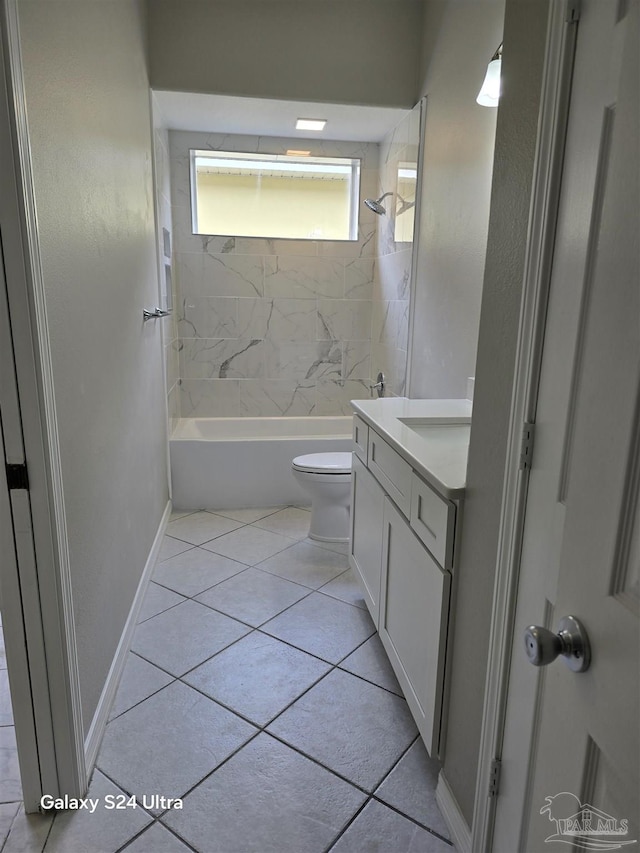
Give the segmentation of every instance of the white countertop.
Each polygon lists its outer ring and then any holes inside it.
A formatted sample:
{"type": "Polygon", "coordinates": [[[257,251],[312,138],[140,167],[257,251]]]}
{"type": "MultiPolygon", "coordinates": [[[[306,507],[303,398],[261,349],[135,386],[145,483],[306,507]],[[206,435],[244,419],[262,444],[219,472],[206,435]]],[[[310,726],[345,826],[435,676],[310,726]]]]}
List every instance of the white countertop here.
{"type": "Polygon", "coordinates": [[[465,399],[443,400],[415,400],[401,397],[351,401],[355,412],[384,438],[411,466],[445,498],[458,499],[463,497],[466,481],[469,430],[463,425],[471,423],[472,403],[465,399]]]}

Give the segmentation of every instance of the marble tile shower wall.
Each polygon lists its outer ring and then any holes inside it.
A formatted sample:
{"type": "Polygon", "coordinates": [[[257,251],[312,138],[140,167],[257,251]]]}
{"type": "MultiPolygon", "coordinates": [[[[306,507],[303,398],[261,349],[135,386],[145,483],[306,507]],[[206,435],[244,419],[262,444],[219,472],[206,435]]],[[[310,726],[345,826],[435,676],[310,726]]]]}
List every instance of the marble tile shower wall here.
{"type": "Polygon", "coordinates": [[[382,201],[388,215],[377,217],[377,268],[373,291],[373,304],[371,358],[372,376],[381,371],[385,374],[388,395],[404,397],[406,390],[407,362],[413,241],[397,242],[395,237],[396,221],[396,196],[399,164],[417,164],[420,132],[420,104],[390,133],[383,140],[380,147],[380,181],[376,198],[389,191],[395,194],[382,201]]]}
{"type": "MultiPolygon", "coordinates": [[[[223,135],[170,130],[171,179],[179,340],[180,402],[182,416],[292,416],[350,414],[349,399],[370,397],[371,335],[376,284],[376,215],[360,205],[359,240],[352,242],[263,239],[232,236],[200,236],[191,234],[189,152],[191,148],[279,153],[300,145],[300,139],[223,135]]],[[[379,180],[377,144],[304,140],[314,155],[361,157],[361,200],[376,193],[379,180]]]]}
{"type": "MultiPolygon", "coordinates": [[[[167,264],[172,270],[171,249],[169,247],[169,257],[166,256],[163,234],[163,228],[168,231],[170,245],[172,241],[172,221],[169,141],[167,129],[154,128],[155,185],[158,220],[158,249],[159,275],[164,284],[164,268],[167,264]]],[[[170,317],[162,321],[163,340],[165,361],[167,397],[170,432],[172,432],[177,420],[180,416],[179,359],[178,355],[179,351],[178,324],[175,307],[178,303],[175,276],[172,273],[172,298],[174,309],[170,317]]]]}

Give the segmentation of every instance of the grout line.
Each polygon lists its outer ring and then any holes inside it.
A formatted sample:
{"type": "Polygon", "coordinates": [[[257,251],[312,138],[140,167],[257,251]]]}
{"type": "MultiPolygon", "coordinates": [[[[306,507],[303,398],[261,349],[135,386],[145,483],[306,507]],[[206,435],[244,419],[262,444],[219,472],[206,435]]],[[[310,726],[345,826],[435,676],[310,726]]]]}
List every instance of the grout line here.
{"type": "MultiPolygon", "coordinates": [[[[115,779],[96,764],[93,769],[89,782],[89,787],[95,775],[96,771],[100,772],[106,779],[128,797],[135,796],[136,798],[137,806],[143,814],[148,816],[154,820],[156,816],[139,802],[135,792],[124,787],[123,784],[115,779]]],[[[151,824],[146,825],[150,826],[151,824]]]]}
{"type": "Polygon", "coordinates": [[[175,837],[182,843],[186,846],[188,850],[193,851],[193,853],[200,853],[202,852],[197,850],[198,849],[180,835],[177,831],[167,825],[158,818],[156,822],[175,837]]]}
{"type": "Polygon", "coordinates": [[[134,836],[130,838],[121,846],[114,853],[123,853],[145,833],[149,830],[156,824],[160,825],[164,829],[170,833],[188,849],[194,853],[198,853],[197,849],[194,847],[187,841],[176,833],[174,830],[163,823],[155,816],[151,823],[147,825],[134,836]]]}
{"type": "Polygon", "coordinates": [[[342,775],[334,769],[324,764],[313,756],[305,752],[299,747],[288,742],[278,735],[273,732],[264,730],[262,733],[267,735],[298,754],[342,781],[357,789],[368,797],[371,796],[370,792],[360,784],[342,775]]]}
{"type": "MultiPolygon", "coordinates": [[[[199,603],[204,603],[197,600],[197,596],[204,594],[224,582],[244,573],[248,569],[252,567],[235,560],[231,562],[236,562],[241,568],[234,574],[224,578],[214,583],[210,586],[192,595],[188,595],[182,592],[178,592],[175,588],[168,586],[167,584],[157,580],[156,581],[152,575],[151,582],[155,583],[163,588],[182,596],[184,599],[197,601],[199,603]]],[[[205,554],[210,554],[214,556],[223,556],[202,548],[205,554]]],[[[179,602],[165,609],[170,609],[184,602],[179,602]]],[[[161,613],[167,612],[164,610],[148,618],[153,618],[161,613]]]]}
{"type": "Polygon", "coordinates": [[[453,847],[453,844],[451,840],[439,834],[439,833],[417,819],[404,812],[398,807],[385,801],[378,797],[373,793],[370,799],[381,804],[406,819],[410,821],[437,838],[453,847]]]}
{"type": "MultiPolygon", "coordinates": [[[[156,613],[136,623],[136,626],[144,624],[150,620],[163,613],[167,612],[172,609],[173,609],[184,602],[180,601],[170,605],[157,613],[156,613]]],[[[159,584],[151,579],[150,582],[157,583],[157,585],[168,591],[174,592],[175,594],[182,595],[181,593],[175,593],[175,590],[173,590],[161,584],[159,584]]]]}
{"type": "MultiPolygon", "coordinates": [[[[208,773],[189,788],[180,798],[184,800],[198,787],[212,776],[225,765],[243,749],[247,746],[261,734],[264,732],[258,730],[245,741],[244,741],[208,773]]],[[[171,809],[166,809],[157,816],[158,820],[167,815],[171,809]]]]}
{"type": "Polygon", "coordinates": [[[325,849],[324,853],[329,853],[335,846],[340,839],[347,831],[361,814],[372,799],[372,795],[369,794],[361,806],[348,821],[343,828],[325,849]]]}
{"type": "Polygon", "coordinates": [[[198,547],[191,543],[187,543],[174,537],[169,534],[165,534],[165,536],[176,541],[186,545],[188,544],[190,547],[184,549],[184,550],[163,559],[162,560],[158,559],[154,567],[154,571],[158,566],[167,561],[181,555],[186,553],[194,548],[198,547]]]}

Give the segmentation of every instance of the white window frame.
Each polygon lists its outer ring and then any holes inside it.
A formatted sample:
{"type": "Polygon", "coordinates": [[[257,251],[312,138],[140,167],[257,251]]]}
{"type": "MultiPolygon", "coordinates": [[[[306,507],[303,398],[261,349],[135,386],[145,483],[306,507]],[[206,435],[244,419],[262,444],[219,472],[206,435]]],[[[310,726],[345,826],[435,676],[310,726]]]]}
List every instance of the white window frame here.
{"type": "Polygon", "coordinates": [[[191,230],[194,236],[237,236],[249,239],[290,239],[329,242],[356,242],[358,238],[361,168],[361,159],[349,157],[333,157],[321,155],[306,157],[268,153],[229,151],[207,151],[203,149],[189,148],[189,155],[191,230]],[[222,153],[241,160],[271,162],[275,165],[315,163],[321,165],[322,159],[331,162],[341,161],[344,166],[350,165],[349,224],[349,237],[344,240],[322,237],[290,237],[270,234],[258,235],[248,235],[224,233],[214,234],[198,230],[197,213],[197,159],[212,155],[217,158],[222,153]]]}

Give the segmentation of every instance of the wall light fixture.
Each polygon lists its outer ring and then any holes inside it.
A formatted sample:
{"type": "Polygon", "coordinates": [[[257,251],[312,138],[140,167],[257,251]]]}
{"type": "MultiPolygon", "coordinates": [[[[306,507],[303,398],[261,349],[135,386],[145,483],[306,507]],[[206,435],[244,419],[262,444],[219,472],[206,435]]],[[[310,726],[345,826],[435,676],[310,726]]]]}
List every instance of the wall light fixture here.
{"type": "Polygon", "coordinates": [[[486,74],[480,91],[475,101],[480,105],[488,107],[497,107],[500,95],[501,73],[502,45],[501,43],[488,65],[486,74]]]}

